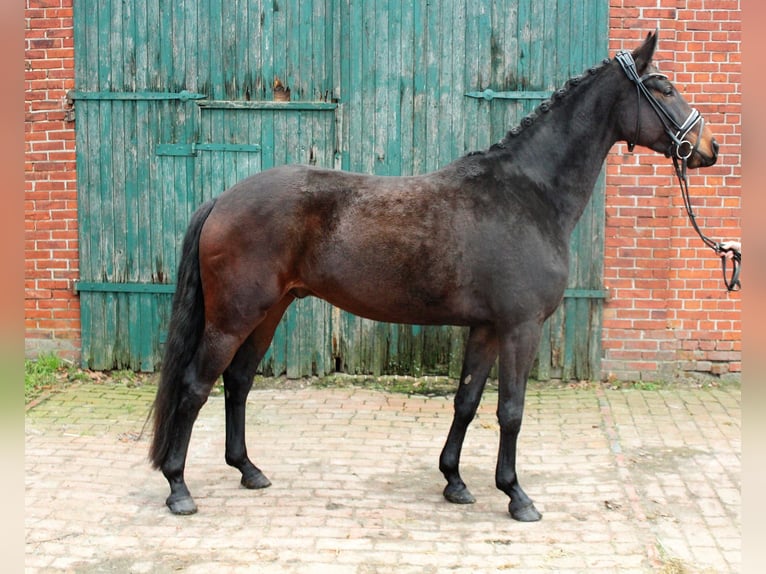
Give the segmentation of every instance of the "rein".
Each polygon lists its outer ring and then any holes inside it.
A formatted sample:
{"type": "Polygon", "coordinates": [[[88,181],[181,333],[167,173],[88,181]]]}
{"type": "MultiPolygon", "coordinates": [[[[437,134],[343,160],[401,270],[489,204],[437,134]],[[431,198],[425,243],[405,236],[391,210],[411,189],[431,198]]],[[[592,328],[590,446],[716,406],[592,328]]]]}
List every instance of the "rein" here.
{"type": "MultiPolygon", "coordinates": [[[[679,124],[657,100],[644,83],[649,78],[658,77],[668,79],[665,75],[655,72],[639,76],[631,53],[625,49],[617,53],[616,57],[626,75],[635,84],[638,101],[642,94],[652,107],[662,123],[671,143],[666,155],[672,158],[688,217],[693,227],[703,242],[721,257],[724,282],[728,291],[740,290],[741,286],[739,279],[741,260],[741,252],[730,248],[724,248],[721,243],[716,242],[703,233],[697,223],[690,200],[687,170],[687,161],[697,150],[704,125],[704,120],[699,112],[693,107],[683,123],[679,124]],[[698,137],[694,145],[686,137],[697,124],[699,124],[698,137]],[[727,257],[722,255],[728,251],[733,252],[731,276],[727,272],[727,257]]],[[[640,135],[640,114],[637,108],[635,133],[633,140],[628,142],[628,150],[632,152],[640,135]]]]}

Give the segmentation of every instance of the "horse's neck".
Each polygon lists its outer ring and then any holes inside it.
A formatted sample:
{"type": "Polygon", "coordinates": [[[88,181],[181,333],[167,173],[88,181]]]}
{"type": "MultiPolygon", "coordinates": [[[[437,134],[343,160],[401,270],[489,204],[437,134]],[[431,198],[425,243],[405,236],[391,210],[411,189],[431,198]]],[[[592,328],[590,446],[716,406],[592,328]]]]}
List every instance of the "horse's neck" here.
{"type": "Polygon", "coordinates": [[[559,226],[568,234],[572,231],[589,200],[607,154],[617,140],[616,129],[610,116],[615,102],[608,94],[616,94],[618,90],[611,88],[612,78],[607,69],[599,78],[592,78],[589,87],[583,86],[575,93],[570,94],[546,113],[539,116],[532,125],[519,135],[518,145],[509,146],[507,155],[508,169],[521,173],[556,211],[559,226]]]}

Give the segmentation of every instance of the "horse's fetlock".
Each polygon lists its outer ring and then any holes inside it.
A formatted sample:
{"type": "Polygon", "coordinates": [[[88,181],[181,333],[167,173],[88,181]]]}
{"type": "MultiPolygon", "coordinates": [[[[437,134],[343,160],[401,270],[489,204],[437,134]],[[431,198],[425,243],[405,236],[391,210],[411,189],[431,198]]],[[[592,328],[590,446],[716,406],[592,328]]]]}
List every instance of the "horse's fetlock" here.
{"type": "Polygon", "coordinates": [[[510,472],[508,473],[499,473],[496,477],[495,484],[497,489],[511,496],[511,492],[515,487],[517,483],[517,476],[515,472],[510,472]]]}
{"type": "Polygon", "coordinates": [[[225,460],[226,464],[230,466],[235,468],[240,469],[245,465],[247,459],[240,456],[234,456],[226,455],[225,460]]]}

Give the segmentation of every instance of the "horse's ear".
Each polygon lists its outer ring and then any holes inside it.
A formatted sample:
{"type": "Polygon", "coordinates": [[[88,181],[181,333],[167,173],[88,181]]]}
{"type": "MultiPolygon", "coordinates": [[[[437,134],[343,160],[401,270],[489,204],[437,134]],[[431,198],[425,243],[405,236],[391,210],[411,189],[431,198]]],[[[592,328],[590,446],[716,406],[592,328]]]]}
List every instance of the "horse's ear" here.
{"type": "Polygon", "coordinates": [[[641,75],[643,74],[646,67],[652,59],[654,53],[657,45],[658,30],[648,33],[648,34],[643,44],[633,52],[633,57],[636,64],[637,72],[641,75]]]}

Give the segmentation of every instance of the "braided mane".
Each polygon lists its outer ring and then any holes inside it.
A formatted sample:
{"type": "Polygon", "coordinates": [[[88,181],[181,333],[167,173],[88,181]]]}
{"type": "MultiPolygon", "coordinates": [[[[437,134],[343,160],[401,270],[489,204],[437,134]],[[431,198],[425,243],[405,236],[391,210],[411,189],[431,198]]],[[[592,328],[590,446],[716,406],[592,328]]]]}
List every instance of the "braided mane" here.
{"type": "Polygon", "coordinates": [[[545,100],[538,105],[531,113],[524,117],[518,125],[510,129],[502,139],[490,147],[490,151],[504,149],[511,140],[533,125],[537,119],[548,112],[569,95],[573,88],[578,87],[584,80],[596,75],[612,61],[606,57],[602,62],[590,68],[583,74],[571,77],[562,88],[555,91],[550,98],[545,100]]]}

